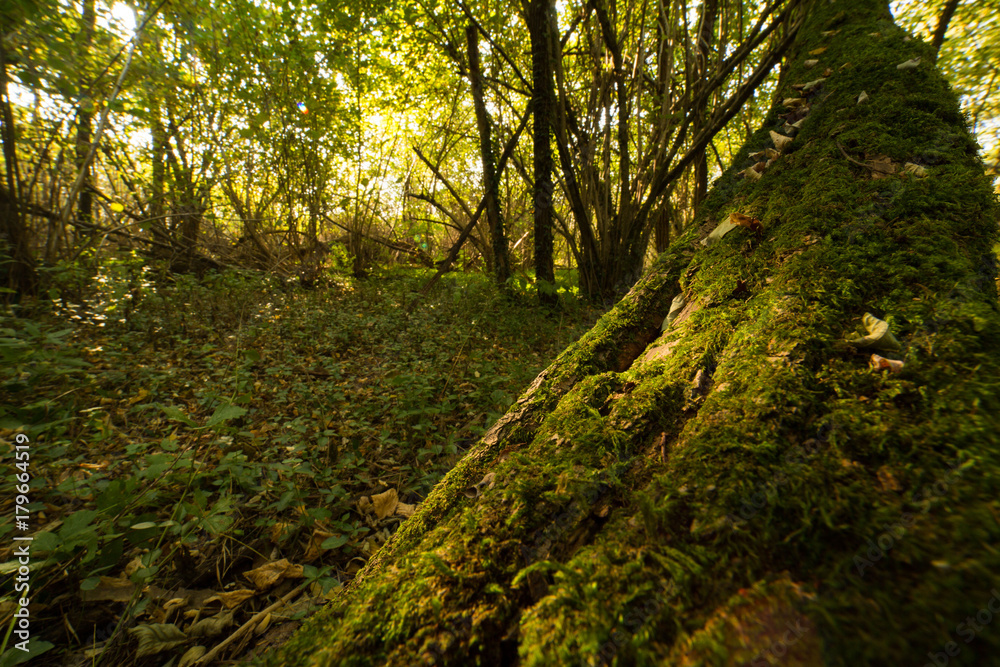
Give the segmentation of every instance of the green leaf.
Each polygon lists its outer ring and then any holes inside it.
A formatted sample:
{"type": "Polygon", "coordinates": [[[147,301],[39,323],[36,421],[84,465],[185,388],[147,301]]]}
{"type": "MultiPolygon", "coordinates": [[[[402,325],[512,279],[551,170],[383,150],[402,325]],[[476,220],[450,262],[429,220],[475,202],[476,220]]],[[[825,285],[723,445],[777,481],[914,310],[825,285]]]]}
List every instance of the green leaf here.
{"type": "Polygon", "coordinates": [[[178,408],[174,406],[168,406],[160,405],[161,410],[172,420],[179,421],[189,426],[194,427],[197,425],[178,408]]]}
{"type": "Polygon", "coordinates": [[[90,577],[83,580],[80,585],[80,589],[84,591],[94,590],[100,583],[101,580],[100,577],[90,577]]]}
{"type": "Polygon", "coordinates": [[[347,535],[335,535],[328,538],[322,543],[321,548],[326,549],[335,549],[347,543],[348,539],[347,535]]]}
{"type": "Polygon", "coordinates": [[[0,667],[11,667],[14,665],[22,664],[43,653],[54,647],[52,643],[35,639],[28,639],[28,652],[13,648],[7,650],[0,658],[0,667]]]}
{"type": "Polygon", "coordinates": [[[248,411],[244,408],[228,404],[223,404],[218,407],[205,425],[207,427],[212,427],[223,423],[229,420],[243,416],[248,411]]]}

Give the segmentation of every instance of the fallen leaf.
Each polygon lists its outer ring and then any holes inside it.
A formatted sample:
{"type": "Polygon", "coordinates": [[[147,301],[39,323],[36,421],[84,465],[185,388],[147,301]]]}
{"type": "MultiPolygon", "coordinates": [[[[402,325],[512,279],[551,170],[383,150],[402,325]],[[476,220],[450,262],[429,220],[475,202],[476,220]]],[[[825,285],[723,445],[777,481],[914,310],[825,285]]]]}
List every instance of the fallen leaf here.
{"type": "Polygon", "coordinates": [[[877,156],[868,163],[873,173],[873,178],[880,178],[886,175],[894,174],[896,170],[896,166],[891,159],[885,156],[877,156]]]}
{"type": "Polygon", "coordinates": [[[918,58],[911,59],[899,64],[896,66],[897,70],[908,70],[917,68],[920,64],[921,60],[921,57],[916,57],[918,58]]]}
{"type": "Polygon", "coordinates": [[[825,77],[822,77],[805,83],[797,84],[793,84],[791,87],[804,93],[808,94],[818,87],[826,80],[825,77]]]}
{"type": "Polygon", "coordinates": [[[171,649],[181,645],[187,641],[187,636],[175,624],[151,624],[138,626],[129,629],[128,633],[136,637],[138,641],[137,657],[143,657],[171,649]]]}
{"type": "Polygon", "coordinates": [[[183,655],[177,667],[190,667],[196,663],[207,651],[207,647],[198,645],[200,646],[194,646],[188,649],[183,655]]]}
{"type": "Polygon", "coordinates": [[[264,590],[272,587],[285,578],[301,578],[303,575],[303,569],[301,565],[293,565],[286,559],[279,559],[281,560],[271,562],[249,571],[244,576],[259,590],[264,590]]]}
{"type": "Polygon", "coordinates": [[[760,172],[755,169],[754,166],[752,166],[740,172],[745,178],[754,181],[760,180],[761,176],[760,172]]]}
{"type": "Polygon", "coordinates": [[[402,517],[407,518],[411,517],[416,511],[416,505],[404,503],[400,502],[396,507],[395,514],[402,517]]]}
{"type": "Polygon", "coordinates": [[[760,220],[737,212],[732,212],[729,217],[729,220],[732,224],[750,229],[751,231],[758,232],[762,231],[762,225],[760,220]]]}
{"type": "Polygon", "coordinates": [[[858,105],[866,103],[870,99],[866,91],[862,91],[856,100],[858,105]]]}
{"type": "Polygon", "coordinates": [[[100,581],[96,587],[90,590],[81,590],[80,595],[81,599],[91,602],[98,601],[105,601],[126,602],[131,598],[135,588],[134,584],[126,578],[110,577],[101,576],[100,581]]]}
{"type": "Polygon", "coordinates": [[[885,350],[897,350],[901,347],[898,341],[890,331],[888,323],[876,317],[870,313],[866,313],[863,317],[863,323],[869,334],[863,337],[858,334],[853,334],[848,337],[848,342],[858,347],[885,350]]]}
{"type": "Polygon", "coordinates": [[[838,29],[836,30],[831,30],[823,31],[822,30],[821,35],[825,37],[830,37],[835,35],[839,33],[841,31],[838,29]]]}
{"type": "Polygon", "coordinates": [[[804,66],[806,69],[810,69],[815,66],[819,63],[819,59],[809,59],[805,61],[804,62],[804,66]]]}
{"type": "Polygon", "coordinates": [[[382,493],[371,496],[374,507],[374,510],[378,519],[382,519],[393,514],[399,501],[397,493],[395,489],[390,489],[382,493]]]}
{"type": "Polygon", "coordinates": [[[683,293],[676,295],[672,300],[671,305],[667,315],[661,325],[661,332],[667,331],[685,306],[686,300],[683,293]]]}
{"type": "Polygon", "coordinates": [[[782,135],[772,130],[769,133],[771,139],[778,150],[782,152],[792,143],[793,139],[782,135]]]}
{"type": "Polygon", "coordinates": [[[786,98],[782,101],[784,106],[790,108],[798,108],[803,106],[807,104],[807,100],[800,97],[794,98],[786,98]]]}
{"type": "Polygon", "coordinates": [[[234,591],[219,593],[207,599],[206,604],[215,601],[219,601],[228,609],[232,609],[238,606],[247,600],[255,596],[255,592],[249,589],[240,589],[234,591]]]}
{"type": "Polygon", "coordinates": [[[187,633],[191,637],[213,637],[222,633],[233,621],[233,612],[227,611],[214,616],[203,618],[199,621],[188,628],[187,633]]]}
{"type": "Polygon", "coordinates": [[[888,370],[897,373],[901,371],[905,365],[903,361],[890,359],[882,357],[876,354],[873,354],[870,359],[870,367],[876,370],[888,370]]]}
{"type": "Polygon", "coordinates": [[[904,164],[903,171],[911,174],[919,178],[927,177],[928,173],[926,168],[920,165],[913,163],[908,162],[904,164]]]}
{"type": "Polygon", "coordinates": [[[825,69],[823,73],[823,77],[826,78],[830,77],[833,73],[833,69],[829,67],[825,69]]]}
{"type": "Polygon", "coordinates": [[[829,47],[823,46],[825,47],[820,47],[812,50],[808,52],[810,56],[811,55],[814,56],[819,55],[825,52],[828,48],[829,47]]]}
{"type": "Polygon", "coordinates": [[[722,239],[727,233],[737,226],[728,219],[726,219],[719,223],[713,231],[705,238],[700,241],[701,244],[705,246],[710,246],[722,239]]]}

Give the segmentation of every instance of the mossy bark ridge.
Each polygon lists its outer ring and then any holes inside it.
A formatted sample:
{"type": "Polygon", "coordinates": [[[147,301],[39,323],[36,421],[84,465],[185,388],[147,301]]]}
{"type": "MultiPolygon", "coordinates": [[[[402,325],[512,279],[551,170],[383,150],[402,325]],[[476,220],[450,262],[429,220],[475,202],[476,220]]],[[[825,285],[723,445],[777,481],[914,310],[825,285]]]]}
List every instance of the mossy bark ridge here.
{"type": "Polygon", "coordinates": [[[943,655],[948,664],[987,664],[1000,654],[1000,633],[978,612],[1000,603],[1000,478],[996,475],[1000,434],[1000,327],[992,252],[999,211],[953,94],[934,67],[932,49],[895,27],[884,2],[812,2],[780,83],[776,106],[704,203],[701,225],[681,236],[616,307],[554,362],[437,488],[353,583],[270,660],[272,664],[316,665],[520,664],[524,665],[663,664],[922,664],[943,655]],[[870,367],[872,350],[848,344],[867,312],[887,323],[902,349],[880,352],[905,364],[899,373],[870,367]],[[734,212],[757,219],[762,229],[738,226],[710,246],[698,242],[734,212]],[[786,134],[786,122],[801,128],[778,158],[750,155],[774,146],[769,131],[786,134]],[[662,334],[660,326],[678,293],[686,304],[662,334]],[[767,158],[759,179],[740,173],[767,158]],[[462,491],[493,474],[473,498],[462,491]]]}

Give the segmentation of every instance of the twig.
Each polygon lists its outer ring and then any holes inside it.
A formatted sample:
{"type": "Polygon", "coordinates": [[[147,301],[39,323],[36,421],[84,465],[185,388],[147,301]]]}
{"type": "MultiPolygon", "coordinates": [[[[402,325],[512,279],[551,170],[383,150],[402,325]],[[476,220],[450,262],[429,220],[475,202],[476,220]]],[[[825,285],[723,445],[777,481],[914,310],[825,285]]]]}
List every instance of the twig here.
{"type": "Polygon", "coordinates": [[[194,664],[208,664],[227,646],[248,633],[269,613],[285,604],[305,588],[310,582],[306,581],[288,593],[279,600],[273,604],[256,614],[233,633],[210,651],[197,660],[194,664]]]}
{"type": "Polygon", "coordinates": [[[856,160],[852,158],[848,155],[846,151],[843,147],[839,142],[835,142],[835,143],[842,154],[848,161],[858,166],[864,167],[876,172],[881,173],[885,173],[885,172],[873,166],[856,160]]]}

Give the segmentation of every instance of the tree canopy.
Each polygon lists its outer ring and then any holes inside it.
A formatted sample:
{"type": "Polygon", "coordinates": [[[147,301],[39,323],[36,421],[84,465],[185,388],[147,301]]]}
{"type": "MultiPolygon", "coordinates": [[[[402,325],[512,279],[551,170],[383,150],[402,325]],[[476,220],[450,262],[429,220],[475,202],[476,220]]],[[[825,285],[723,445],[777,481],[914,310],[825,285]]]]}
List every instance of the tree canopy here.
{"type": "MultiPolygon", "coordinates": [[[[375,262],[395,258],[478,267],[494,272],[502,285],[533,283],[538,266],[575,270],[582,294],[604,298],[631,286],[649,259],[690,223],[712,180],[726,168],[762,116],[790,30],[787,3],[693,2],[545,2],[524,4],[440,2],[259,3],[236,0],[136,4],[17,0],[3,12],[5,199],[12,206],[5,227],[10,290],[35,289],[34,268],[119,249],[170,262],[175,269],[200,271],[236,266],[309,276],[332,243],[341,245],[359,276],[375,262]],[[551,141],[552,183],[536,189],[533,157],[551,141]],[[551,87],[538,94],[533,71],[541,62],[551,87]],[[534,137],[529,125],[544,107],[548,130],[534,137]],[[550,258],[535,257],[549,228],[554,238],[550,258]],[[469,60],[468,35],[475,38],[476,61],[469,60]],[[551,216],[531,223],[537,210],[551,210],[551,216]],[[543,23],[550,26],[538,40],[531,37],[543,23]]],[[[914,2],[896,4],[901,23],[926,39],[942,29],[939,63],[961,95],[991,173],[997,174],[997,14],[995,3],[914,2]]]]}

